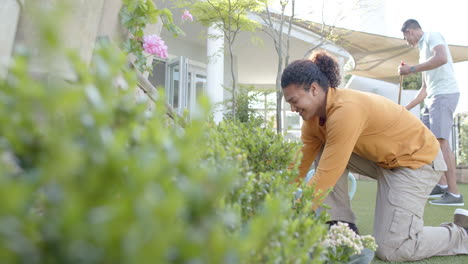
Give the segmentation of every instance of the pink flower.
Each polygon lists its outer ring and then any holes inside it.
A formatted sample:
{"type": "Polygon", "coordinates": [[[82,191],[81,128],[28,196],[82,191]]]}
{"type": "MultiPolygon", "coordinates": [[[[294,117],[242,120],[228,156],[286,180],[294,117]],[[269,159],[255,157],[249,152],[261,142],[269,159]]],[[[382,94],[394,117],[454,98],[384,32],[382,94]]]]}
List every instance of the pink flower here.
{"type": "Polygon", "coordinates": [[[152,35],[148,35],[143,37],[143,48],[145,52],[151,54],[155,54],[161,58],[165,59],[168,57],[167,48],[167,47],[162,39],[158,36],[154,34],[152,35]]]}
{"type": "Polygon", "coordinates": [[[187,20],[193,21],[193,17],[188,10],[185,10],[182,16],[182,20],[188,21],[187,20]]]}

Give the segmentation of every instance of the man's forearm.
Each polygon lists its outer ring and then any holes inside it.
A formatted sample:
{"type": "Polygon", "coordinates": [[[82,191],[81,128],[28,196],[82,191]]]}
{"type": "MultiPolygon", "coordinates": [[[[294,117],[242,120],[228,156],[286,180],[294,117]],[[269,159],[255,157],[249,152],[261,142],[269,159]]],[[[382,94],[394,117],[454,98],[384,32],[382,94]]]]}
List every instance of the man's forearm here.
{"type": "Polygon", "coordinates": [[[426,61],[422,63],[414,65],[410,65],[404,64],[399,66],[399,74],[402,75],[407,75],[413,73],[428,71],[439,67],[447,63],[448,62],[448,58],[446,50],[444,45],[437,45],[433,50],[433,56],[426,61]]]}
{"type": "Polygon", "coordinates": [[[446,58],[442,58],[432,57],[431,59],[423,63],[419,64],[413,66],[415,70],[414,72],[421,72],[431,70],[439,67],[447,63],[447,59],[446,58]]]}
{"type": "Polygon", "coordinates": [[[419,90],[417,95],[406,107],[407,110],[411,110],[414,107],[419,104],[424,100],[427,95],[427,93],[425,83],[423,79],[423,83],[421,89],[419,90]]]}
{"type": "Polygon", "coordinates": [[[405,108],[408,110],[410,110],[415,107],[415,106],[420,104],[424,99],[425,98],[421,98],[415,97],[417,98],[413,99],[408,105],[407,104],[405,108]]]}

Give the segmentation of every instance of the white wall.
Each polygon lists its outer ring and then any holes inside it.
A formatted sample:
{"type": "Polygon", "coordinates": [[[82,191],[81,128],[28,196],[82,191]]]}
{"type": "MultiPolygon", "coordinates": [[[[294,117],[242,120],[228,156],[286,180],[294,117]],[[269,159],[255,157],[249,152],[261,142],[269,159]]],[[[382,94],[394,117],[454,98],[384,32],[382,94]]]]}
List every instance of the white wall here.
{"type": "Polygon", "coordinates": [[[21,7],[19,3],[24,1],[9,0],[5,0],[0,3],[0,31],[2,35],[2,41],[0,41],[0,78],[6,76],[7,70],[13,50],[13,46],[21,7]]]}
{"type": "MultiPolygon", "coordinates": [[[[271,37],[260,31],[255,33],[245,32],[240,33],[234,46],[234,51],[238,59],[238,70],[240,83],[251,84],[275,84],[277,72],[278,56],[274,47],[271,37]],[[252,39],[256,40],[253,43],[252,39]]],[[[299,59],[303,59],[304,55],[313,44],[297,38],[291,37],[290,55],[289,62],[299,59]]],[[[324,49],[336,56],[342,63],[348,59],[348,53],[334,45],[325,45],[319,48],[324,49]]],[[[303,31],[301,35],[302,36],[306,35],[303,31]]],[[[309,40],[313,40],[310,36],[309,40]]]]}
{"type": "MultiPolygon", "coordinates": [[[[399,85],[369,78],[357,76],[353,75],[344,88],[346,88],[378,94],[387,98],[395,102],[398,102],[399,85]]],[[[401,105],[405,106],[415,97],[418,91],[416,90],[403,90],[401,97],[401,105]]],[[[409,111],[419,118],[420,116],[420,106],[418,105],[409,111]]]]}
{"type": "MultiPolygon", "coordinates": [[[[60,21],[62,27],[59,36],[64,47],[76,50],[85,63],[89,63],[91,59],[98,30],[101,19],[101,12],[103,8],[104,0],[87,1],[85,0],[70,1],[70,8],[68,16],[62,21],[60,21]]],[[[44,54],[44,49],[39,44],[41,42],[37,33],[38,31],[36,23],[26,11],[22,10],[20,16],[15,41],[15,45],[23,45],[31,52],[32,56],[30,67],[32,72],[43,74],[49,74],[66,78],[74,78],[74,74],[70,66],[65,58],[59,54],[54,57],[44,54]]],[[[53,0],[43,0],[39,7],[46,11],[57,6],[57,2],[53,0]]],[[[24,8],[39,8],[30,3],[26,3],[24,8]]],[[[54,52],[50,50],[46,52],[54,52]]]]}
{"type": "Polygon", "coordinates": [[[207,63],[206,46],[201,46],[196,43],[186,42],[183,37],[178,38],[174,38],[171,33],[169,33],[164,28],[161,32],[161,36],[164,41],[168,47],[168,51],[169,55],[174,56],[184,56],[190,59],[190,60],[194,60],[205,64],[207,63]]]}

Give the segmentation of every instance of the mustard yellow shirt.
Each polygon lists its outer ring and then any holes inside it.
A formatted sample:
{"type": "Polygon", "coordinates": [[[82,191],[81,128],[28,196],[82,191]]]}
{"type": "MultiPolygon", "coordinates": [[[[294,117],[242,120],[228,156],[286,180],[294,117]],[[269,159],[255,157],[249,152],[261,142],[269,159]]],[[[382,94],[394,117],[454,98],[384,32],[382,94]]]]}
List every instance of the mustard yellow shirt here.
{"type": "Polygon", "coordinates": [[[334,186],[344,171],[346,167],[352,152],[364,158],[374,162],[382,168],[408,167],[414,169],[420,168],[425,164],[430,164],[435,158],[439,150],[439,144],[436,138],[426,126],[417,118],[403,107],[382,96],[348,89],[341,89],[329,88],[326,105],[326,120],[324,124],[320,125],[318,116],[306,121],[302,125],[303,156],[299,170],[299,177],[304,177],[323,145],[324,149],[315,174],[310,183],[316,183],[316,189],[325,190],[334,186]]]}

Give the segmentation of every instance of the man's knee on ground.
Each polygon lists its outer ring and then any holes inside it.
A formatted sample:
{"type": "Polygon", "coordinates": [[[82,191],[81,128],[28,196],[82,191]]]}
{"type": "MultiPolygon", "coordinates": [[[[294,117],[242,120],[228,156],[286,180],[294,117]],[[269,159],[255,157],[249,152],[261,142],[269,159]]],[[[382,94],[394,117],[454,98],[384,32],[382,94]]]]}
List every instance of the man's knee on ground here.
{"type": "Polygon", "coordinates": [[[416,260],[415,257],[415,245],[409,241],[407,240],[400,246],[396,248],[394,247],[387,246],[383,243],[377,243],[378,247],[376,251],[376,256],[380,259],[386,261],[409,261],[416,260]]]}

